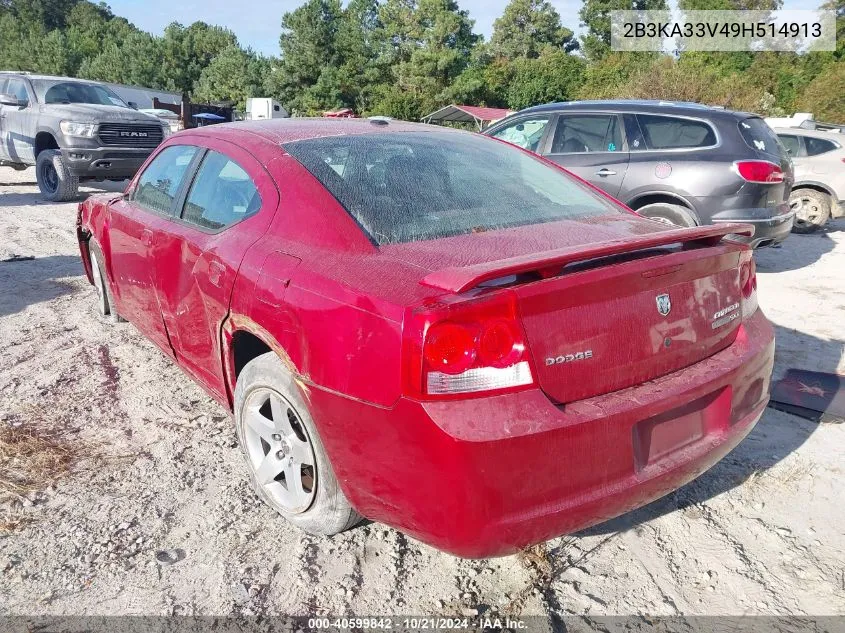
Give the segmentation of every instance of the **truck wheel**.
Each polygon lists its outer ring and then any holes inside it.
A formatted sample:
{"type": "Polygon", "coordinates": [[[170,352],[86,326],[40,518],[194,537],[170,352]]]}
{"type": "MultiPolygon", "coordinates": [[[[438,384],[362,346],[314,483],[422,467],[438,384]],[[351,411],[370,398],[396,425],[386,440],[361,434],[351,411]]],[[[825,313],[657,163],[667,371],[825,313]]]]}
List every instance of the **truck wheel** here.
{"type": "Polygon", "coordinates": [[[36,177],[39,188],[44,198],[54,202],[62,202],[72,200],[78,196],[79,177],[70,175],[59,150],[43,150],[38,155],[36,165],[36,177]]]}
{"type": "Polygon", "coordinates": [[[829,219],[831,212],[831,201],[828,195],[812,189],[797,189],[791,193],[789,201],[790,207],[796,213],[792,231],[801,234],[812,233],[824,225],[829,219]]]}
{"type": "Polygon", "coordinates": [[[655,203],[644,206],[636,211],[641,215],[663,223],[679,227],[693,227],[697,226],[697,222],[689,210],[679,205],[664,203],[655,203]]]}
{"type": "Polygon", "coordinates": [[[235,423],[240,445],[245,455],[253,487],[261,499],[291,523],[312,534],[334,535],[352,527],[362,519],[352,507],[341,490],[298,385],[276,353],[269,352],[249,362],[238,377],[234,400],[235,423]]]}

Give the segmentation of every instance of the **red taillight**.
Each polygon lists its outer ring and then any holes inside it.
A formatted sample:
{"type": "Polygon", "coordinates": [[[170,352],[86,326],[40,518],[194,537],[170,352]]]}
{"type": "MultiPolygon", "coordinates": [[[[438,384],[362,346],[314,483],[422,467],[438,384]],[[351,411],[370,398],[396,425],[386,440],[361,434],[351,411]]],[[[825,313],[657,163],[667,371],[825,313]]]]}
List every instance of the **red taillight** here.
{"type": "Polygon", "coordinates": [[[506,391],[522,388],[534,384],[532,367],[526,348],[526,339],[517,314],[515,297],[506,290],[487,298],[468,301],[456,301],[418,309],[412,312],[405,324],[405,389],[409,396],[425,399],[506,391]]]}
{"type": "Polygon", "coordinates": [[[469,328],[463,325],[449,322],[445,322],[432,325],[429,329],[423,350],[425,363],[431,368],[449,374],[458,374],[469,368],[474,362],[478,353],[475,333],[469,328]]]}
{"type": "Polygon", "coordinates": [[[748,161],[738,161],[734,163],[735,170],[743,179],[749,182],[768,184],[775,184],[784,182],[784,173],[779,165],[767,161],[757,160],[750,160],[748,161]]]}
{"type": "Polygon", "coordinates": [[[758,308],[758,301],[756,291],[757,287],[756,266],[752,252],[749,251],[747,255],[743,257],[743,260],[740,265],[740,285],[742,293],[742,308],[743,318],[751,317],[758,308]]]}

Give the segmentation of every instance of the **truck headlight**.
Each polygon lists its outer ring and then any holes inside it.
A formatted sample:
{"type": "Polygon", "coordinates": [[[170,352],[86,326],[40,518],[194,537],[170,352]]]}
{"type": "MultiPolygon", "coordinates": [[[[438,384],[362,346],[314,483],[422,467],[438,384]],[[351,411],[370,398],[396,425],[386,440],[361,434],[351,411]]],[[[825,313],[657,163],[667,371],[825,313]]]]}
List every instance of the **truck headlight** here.
{"type": "Polygon", "coordinates": [[[168,138],[172,133],[171,127],[170,127],[169,123],[165,122],[166,123],[162,124],[163,138],[164,139],[168,138]]]}
{"type": "Polygon", "coordinates": [[[93,137],[97,124],[64,120],[60,122],[60,127],[64,135],[68,136],[92,138],[93,137]]]}

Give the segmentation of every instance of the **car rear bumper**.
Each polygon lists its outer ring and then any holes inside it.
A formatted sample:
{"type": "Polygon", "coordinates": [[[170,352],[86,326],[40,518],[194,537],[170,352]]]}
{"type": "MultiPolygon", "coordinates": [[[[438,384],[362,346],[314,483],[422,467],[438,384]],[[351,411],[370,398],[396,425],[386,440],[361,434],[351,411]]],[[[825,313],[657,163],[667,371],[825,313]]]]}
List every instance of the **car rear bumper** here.
{"type": "Polygon", "coordinates": [[[712,223],[729,223],[738,222],[750,224],[755,227],[754,235],[750,237],[737,237],[737,240],[750,244],[754,248],[773,245],[781,243],[790,235],[794,221],[795,213],[787,207],[784,212],[772,217],[759,218],[752,214],[748,217],[742,217],[742,212],[735,214],[739,217],[721,218],[714,218],[712,223]]]}
{"type": "Polygon", "coordinates": [[[344,492],[356,508],[368,518],[384,522],[441,549],[467,558],[510,554],[526,546],[594,525],[653,501],[692,480],[720,460],[750,432],[766,406],[774,355],[773,329],[760,310],[740,327],[736,341],[728,348],[688,368],[635,387],[565,405],[555,405],[538,389],[492,397],[423,404],[401,398],[393,408],[379,408],[313,387],[305,387],[314,418],[344,492]]]}
{"type": "Polygon", "coordinates": [[[91,178],[113,180],[121,180],[133,177],[143,163],[155,149],[147,148],[124,148],[116,147],[98,148],[80,147],[62,149],[62,156],[65,163],[72,175],[82,178],[91,178]]]}

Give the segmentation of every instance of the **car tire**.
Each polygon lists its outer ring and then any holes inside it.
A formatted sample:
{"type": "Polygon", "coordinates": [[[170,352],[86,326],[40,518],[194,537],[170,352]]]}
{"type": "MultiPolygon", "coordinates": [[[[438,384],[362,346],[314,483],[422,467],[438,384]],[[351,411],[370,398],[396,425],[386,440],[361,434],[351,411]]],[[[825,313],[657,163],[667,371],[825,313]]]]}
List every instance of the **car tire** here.
{"type": "Polygon", "coordinates": [[[59,150],[43,150],[38,155],[36,163],[36,177],[39,188],[43,197],[51,202],[62,202],[72,200],[78,197],[79,178],[70,174],[59,150]]]}
{"type": "Polygon", "coordinates": [[[689,228],[694,227],[698,224],[689,209],[679,205],[664,203],[654,203],[642,207],[636,210],[638,214],[663,223],[679,227],[689,228]]]}
{"type": "Polygon", "coordinates": [[[799,234],[806,234],[814,232],[826,224],[831,214],[831,200],[829,195],[812,189],[797,189],[792,192],[789,201],[790,207],[796,214],[792,231],[799,234]]]}
{"type": "Polygon", "coordinates": [[[93,282],[97,295],[97,312],[103,318],[113,322],[121,322],[125,321],[117,312],[112,294],[107,279],[102,251],[97,243],[92,239],[88,241],[89,257],[91,262],[93,282]]]}
{"type": "Polygon", "coordinates": [[[276,353],[269,352],[248,362],[238,377],[234,400],[235,423],[238,439],[245,458],[253,487],[260,498],[292,524],[309,533],[324,536],[340,533],[356,525],[361,519],[341,490],[298,383],[276,353]],[[312,462],[310,469],[307,462],[310,458],[312,462]]]}

